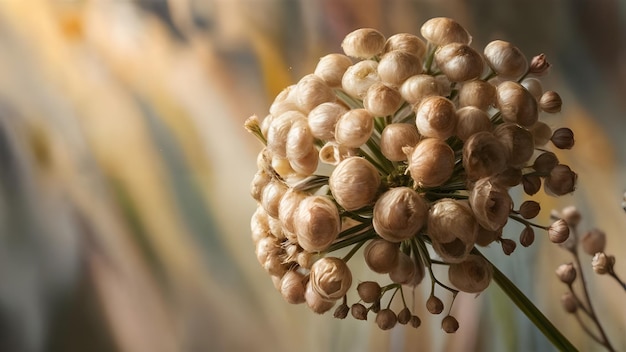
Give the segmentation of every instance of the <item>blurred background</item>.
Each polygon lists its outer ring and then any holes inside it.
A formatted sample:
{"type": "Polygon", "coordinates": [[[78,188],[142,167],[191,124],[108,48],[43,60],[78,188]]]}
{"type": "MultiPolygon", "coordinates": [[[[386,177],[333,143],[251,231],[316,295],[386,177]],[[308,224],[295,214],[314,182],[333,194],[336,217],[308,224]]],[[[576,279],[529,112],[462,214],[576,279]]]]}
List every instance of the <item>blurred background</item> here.
{"type": "MultiPolygon", "coordinates": [[[[441,318],[419,313],[423,323],[418,330],[401,326],[381,333],[374,323],[315,315],[305,306],[289,306],[282,298],[256,260],[248,222],[256,206],[248,193],[260,144],[241,127],[249,115],[265,116],[276,93],[313,70],[319,57],[339,50],[344,35],[359,27],[375,27],[388,36],[400,32],[419,34],[420,25],[429,17],[452,16],[469,30],[479,51],[490,40],[501,39],[515,43],[529,57],[544,52],[553,66],[543,88],[558,91],[564,99],[564,110],[547,121],[554,127],[570,126],[576,134],[576,147],[558,156],[580,174],[577,193],[557,199],[537,195],[545,214],[537,221],[549,224],[548,210],[574,204],[584,213],[583,229],[598,226],[608,234],[608,252],[617,257],[616,272],[626,273],[626,215],[619,206],[626,186],[626,28],[625,1],[367,0],[51,0],[4,0],[0,2],[0,351],[151,351],[513,351],[551,351],[551,345],[494,284],[478,297],[461,293],[453,311],[462,325],[455,335],[446,335],[439,327],[441,318]]],[[[572,258],[540,235],[532,248],[519,248],[508,258],[497,248],[485,251],[580,350],[600,350],[558,303],[565,286],[554,277],[556,266],[572,258]]],[[[594,276],[589,264],[586,268],[597,310],[616,349],[626,350],[624,292],[610,278],[594,276]]],[[[505,236],[516,239],[521,228],[510,227],[505,236]]]]}

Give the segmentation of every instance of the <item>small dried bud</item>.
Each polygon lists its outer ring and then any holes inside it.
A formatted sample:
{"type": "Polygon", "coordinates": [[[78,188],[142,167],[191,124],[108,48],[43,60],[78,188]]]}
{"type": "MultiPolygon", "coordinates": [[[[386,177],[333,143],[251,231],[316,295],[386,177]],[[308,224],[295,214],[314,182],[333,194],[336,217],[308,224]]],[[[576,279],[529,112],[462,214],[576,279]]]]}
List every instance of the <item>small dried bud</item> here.
{"type": "Polygon", "coordinates": [[[299,304],[305,302],[305,294],[306,288],[304,282],[304,275],[296,270],[291,270],[286,272],[281,281],[280,286],[280,290],[281,294],[286,301],[291,304],[299,304]]]}
{"type": "Polygon", "coordinates": [[[463,146],[463,157],[462,162],[469,180],[476,180],[495,175],[505,170],[507,159],[506,149],[502,143],[491,132],[478,132],[469,137],[463,146]]]}
{"type": "Polygon", "coordinates": [[[434,250],[446,261],[450,263],[456,263],[464,261],[475,244],[478,230],[478,224],[474,215],[466,202],[449,199],[440,199],[431,206],[428,219],[428,233],[431,238],[434,250]],[[458,230],[463,228],[463,232],[458,230]]]}
{"type": "Polygon", "coordinates": [[[363,101],[364,107],[368,111],[374,116],[382,116],[393,115],[400,106],[402,102],[402,98],[399,92],[395,89],[381,82],[376,82],[370,86],[363,101]]]}
{"type": "Polygon", "coordinates": [[[552,135],[552,130],[549,125],[541,121],[538,121],[529,129],[533,136],[535,146],[543,146],[547,144],[550,140],[552,135]]]}
{"type": "Polygon", "coordinates": [[[613,272],[613,268],[615,261],[615,257],[611,255],[608,255],[603,252],[597,252],[592,259],[592,265],[594,272],[601,275],[613,272]]]}
{"type": "Polygon", "coordinates": [[[345,72],[352,64],[352,60],[348,57],[344,55],[336,53],[332,53],[321,58],[314,71],[314,74],[322,79],[329,87],[336,87],[341,85],[342,78],[345,72]]]}
{"type": "Polygon", "coordinates": [[[497,86],[496,91],[496,107],[500,110],[502,118],[507,122],[516,123],[524,127],[530,127],[538,121],[538,111],[537,102],[530,92],[524,88],[521,84],[511,81],[505,81],[497,86]]]}
{"type": "Polygon", "coordinates": [[[561,212],[561,218],[562,218],[567,222],[569,226],[574,227],[578,226],[582,218],[581,214],[575,206],[568,206],[564,208],[563,208],[561,212]]]}
{"type": "Polygon", "coordinates": [[[496,127],[493,133],[500,141],[504,146],[507,153],[507,165],[515,167],[521,167],[525,166],[532,156],[534,152],[534,140],[532,134],[526,129],[516,124],[510,123],[503,123],[496,127]]]}
{"type": "Polygon", "coordinates": [[[444,17],[437,17],[430,19],[423,24],[420,30],[421,35],[428,41],[433,44],[439,46],[451,43],[457,43],[470,44],[471,40],[471,37],[465,28],[462,27],[459,23],[452,19],[444,17]]]}
{"type": "Polygon", "coordinates": [[[463,84],[459,91],[459,106],[463,107],[466,106],[473,106],[485,111],[491,106],[495,104],[496,98],[496,88],[491,83],[481,80],[473,80],[463,84]]]}
{"type": "Polygon", "coordinates": [[[535,201],[529,200],[524,202],[523,202],[521,206],[520,205],[519,213],[523,218],[527,219],[531,219],[537,216],[539,213],[541,209],[540,204],[535,201]]]}
{"type": "Polygon", "coordinates": [[[415,125],[404,123],[393,123],[386,126],[381,134],[380,147],[381,151],[385,157],[391,161],[402,161],[407,160],[407,155],[403,152],[403,148],[408,147],[413,147],[420,141],[420,136],[415,125]]]}
{"type": "Polygon", "coordinates": [[[421,195],[409,187],[396,187],[387,191],[376,201],[373,212],[373,225],[376,232],[383,238],[391,242],[400,242],[411,238],[416,235],[421,228],[425,225],[428,214],[428,205],[421,195]]]}
{"type": "Polygon", "coordinates": [[[483,291],[489,286],[493,273],[492,266],[481,256],[470,254],[462,263],[454,263],[449,266],[448,273],[450,283],[461,291],[471,293],[478,293],[483,291]]]}
{"type": "Polygon", "coordinates": [[[358,148],[364,144],[365,144],[372,134],[374,127],[374,117],[365,109],[353,109],[348,111],[340,117],[336,124],[335,131],[335,139],[339,144],[349,148],[358,148]]]}
{"type": "Polygon", "coordinates": [[[475,134],[481,132],[490,132],[493,128],[493,126],[488,115],[485,111],[473,106],[466,106],[456,111],[458,118],[456,129],[456,136],[463,141],[465,141],[475,134]]]}
{"type": "Polygon", "coordinates": [[[399,253],[400,253],[398,245],[382,239],[373,239],[366,247],[364,251],[364,256],[367,266],[374,272],[383,274],[388,273],[396,266],[399,260],[399,253]]]}
{"type": "Polygon", "coordinates": [[[537,172],[546,174],[550,173],[559,162],[558,158],[554,153],[550,152],[544,152],[537,157],[534,162],[532,166],[537,172]]]}
{"type": "Polygon", "coordinates": [[[537,193],[541,187],[541,179],[539,176],[535,175],[524,175],[522,178],[522,182],[523,188],[525,193],[529,195],[533,195],[537,193]]]}
{"type": "Polygon", "coordinates": [[[351,313],[354,318],[358,320],[367,320],[367,316],[368,310],[365,306],[359,303],[356,303],[351,306],[351,313]]]}
{"type": "Polygon", "coordinates": [[[443,311],[444,307],[444,305],[442,301],[437,297],[433,295],[432,295],[427,299],[426,303],[426,307],[428,311],[432,314],[439,314],[443,311]]]}
{"type": "Polygon", "coordinates": [[[352,283],[352,276],[350,270],[344,261],[339,258],[333,257],[324,257],[314,263],[311,269],[310,275],[311,277],[310,282],[314,291],[319,294],[322,298],[329,300],[335,300],[344,296],[352,283]]]}
{"type": "Polygon", "coordinates": [[[334,312],[333,316],[338,319],[344,319],[346,318],[349,311],[350,311],[350,307],[345,303],[343,303],[337,307],[334,312]]]}
{"type": "MultiPolygon", "coordinates": [[[[428,96],[440,95],[440,87],[435,77],[425,74],[419,74],[407,78],[400,87],[400,93],[403,99],[405,100],[410,104],[418,104],[423,99],[428,96]]],[[[494,98],[495,96],[495,88],[494,90],[494,98]]]]}
{"type": "Polygon", "coordinates": [[[484,67],[482,56],[468,45],[460,43],[451,43],[438,48],[435,54],[434,59],[437,66],[451,82],[464,82],[478,78],[482,74],[484,67]]]}
{"type": "Polygon", "coordinates": [[[388,330],[392,328],[396,325],[397,321],[397,317],[395,313],[390,309],[381,309],[377,314],[376,318],[376,322],[378,326],[381,330],[388,330]]]}
{"type": "Polygon", "coordinates": [[[348,211],[356,210],[374,202],[380,183],[380,175],[374,166],[362,157],[351,157],[344,160],[334,169],[329,178],[329,185],[331,193],[338,204],[348,211]]]}
{"type": "Polygon", "coordinates": [[[346,113],[348,109],[342,105],[334,102],[326,102],[315,107],[308,115],[308,119],[307,121],[312,135],[316,138],[323,140],[326,140],[333,141],[337,122],[342,115],[346,113]]]}
{"type": "Polygon", "coordinates": [[[421,325],[421,321],[419,317],[415,315],[413,315],[410,320],[410,324],[413,328],[417,328],[421,325]]]}
{"type": "Polygon", "coordinates": [[[551,138],[552,143],[559,149],[570,149],[575,145],[574,135],[572,130],[568,128],[560,128],[555,130],[551,138]]]}
{"type": "Polygon", "coordinates": [[[572,292],[569,291],[564,293],[561,297],[561,303],[563,307],[564,310],[569,313],[574,313],[577,311],[578,307],[578,302],[576,298],[572,293],[572,292]]]}
{"type": "Polygon", "coordinates": [[[448,315],[443,319],[442,324],[442,329],[447,333],[454,333],[458,330],[459,326],[457,319],[452,316],[448,315]]]}
{"type": "Polygon", "coordinates": [[[496,40],[489,43],[484,49],[484,55],[486,60],[489,65],[501,78],[508,79],[517,79],[525,73],[528,67],[528,63],[524,55],[520,49],[508,42],[500,40],[496,40]]]}
{"type": "Polygon", "coordinates": [[[577,275],[576,270],[573,264],[572,263],[569,263],[565,264],[561,264],[556,270],[556,274],[560,281],[568,285],[571,285],[575,280],[577,275]]]}
{"type": "Polygon", "coordinates": [[[381,53],[385,45],[385,38],[381,32],[371,28],[360,28],[346,35],[341,45],[345,54],[352,57],[363,59],[371,58],[381,53]]]}
{"type": "Polygon", "coordinates": [[[309,281],[306,286],[305,298],[307,305],[314,313],[319,314],[323,314],[328,311],[334,306],[335,302],[334,300],[329,300],[325,299],[321,296],[313,289],[311,281],[309,281]]]}
{"type": "Polygon", "coordinates": [[[408,52],[402,51],[392,51],[383,55],[378,65],[378,74],[382,82],[384,82],[395,87],[399,87],[407,78],[422,73],[422,64],[420,58],[408,52]]]}
{"type": "Polygon", "coordinates": [[[435,187],[441,185],[451,177],[454,170],[455,159],[454,152],[450,146],[445,141],[435,138],[426,138],[419,142],[414,149],[404,148],[408,156],[408,169],[412,178],[419,187],[435,187]]]}
{"type": "Polygon", "coordinates": [[[411,321],[412,315],[410,310],[408,309],[410,308],[404,307],[398,314],[398,323],[405,325],[411,321]]]}
{"type": "Polygon", "coordinates": [[[293,220],[294,231],[299,245],[307,251],[312,252],[324,251],[337,237],[339,233],[341,224],[338,210],[334,203],[326,196],[315,195],[306,197],[301,201],[295,214],[293,220]]]}
{"type": "Polygon", "coordinates": [[[583,249],[587,254],[592,255],[599,252],[603,252],[605,250],[606,242],[606,236],[604,232],[596,228],[595,228],[588,231],[583,235],[581,240],[583,249]]]}
{"type": "Polygon", "coordinates": [[[534,57],[533,58],[530,65],[529,72],[536,75],[542,75],[546,73],[551,65],[550,64],[547,60],[546,56],[542,53],[534,57]]]}
{"type": "Polygon", "coordinates": [[[512,240],[503,238],[499,240],[502,248],[502,250],[505,255],[509,255],[513,253],[516,247],[516,242],[512,240]]]}
{"type": "Polygon", "coordinates": [[[559,164],[553,168],[549,175],[545,178],[544,187],[546,193],[550,195],[561,196],[570,193],[572,193],[575,189],[577,178],[577,174],[570,169],[568,165],[559,164]]]}
{"type": "Polygon", "coordinates": [[[507,190],[495,184],[488,178],[483,178],[476,182],[469,196],[469,203],[478,223],[483,227],[489,230],[495,231],[503,227],[507,223],[509,214],[512,208],[512,200],[507,190]]]}
{"type": "Polygon", "coordinates": [[[422,57],[425,53],[426,49],[426,44],[417,36],[412,34],[406,33],[398,33],[388,38],[384,48],[384,52],[387,53],[393,51],[402,51],[410,53],[418,57],[422,57]]]}
{"type": "Polygon", "coordinates": [[[382,291],[380,286],[377,282],[373,281],[365,281],[358,284],[357,288],[357,292],[361,300],[367,303],[373,303],[377,301],[380,297],[382,291]]]}
{"type": "Polygon", "coordinates": [[[420,134],[426,137],[432,137],[444,140],[453,135],[455,130],[458,119],[455,107],[453,102],[446,98],[441,96],[430,96],[423,99],[416,109],[416,125],[420,134]]]}
{"type": "Polygon", "coordinates": [[[318,76],[313,74],[309,74],[300,79],[295,88],[295,96],[296,102],[300,108],[301,111],[308,113],[315,107],[325,102],[331,102],[336,100],[336,97],[331,87],[328,86],[325,81],[318,76]]]}
{"type": "Polygon", "coordinates": [[[548,113],[556,113],[561,111],[562,104],[562,100],[558,93],[551,91],[546,91],[541,97],[539,101],[539,105],[542,110],[548,113]]]}
{"type": "Polygon", "coordinates": [[[341,84],[343,89],[352,96],[360,99],[364,98],[367,91],[373,83],[380,81],[380,78],[378,74],[378,62],[371,60],[363,60],[349,67],[343,75],[341,84]]]}
{"type": "Polygon", "coordinates": [[[566,221],[562,219],[559,219],[551,225],[548,229],[548,235],[551,242],[556,243],[561,243],[565,242],[568,238],[570,232],[569,227],[566,221]]]}
{"type": "Polygon", "coordinates": [[[519,241],[521,245],[525,247],[529,247],[533,243],[535,238],[535,234],[533,228],[529,226],[526,226],[522,231],[520,235],[519,241]]]}
{"type": "Polygon", "coordinates": [[[530,77],[532,78],[526,78],[520,83],[535,97],[538,101],[541,97],[543,93],[543,89],[541,81],[539,79],[530,77]]]}

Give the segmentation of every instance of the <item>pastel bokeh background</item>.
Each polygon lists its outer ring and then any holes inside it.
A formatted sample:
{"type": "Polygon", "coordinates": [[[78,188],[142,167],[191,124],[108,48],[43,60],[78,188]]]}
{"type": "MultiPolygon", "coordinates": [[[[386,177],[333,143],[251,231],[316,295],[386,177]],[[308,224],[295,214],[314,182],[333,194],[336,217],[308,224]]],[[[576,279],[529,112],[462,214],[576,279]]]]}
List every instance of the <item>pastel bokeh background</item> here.
{"type": "MultiPolygon", "coordinates": [[[[565,109],[548,121],[553,127],[570,126],[576,134],[576,148],[558,155],[580,174],[576,195],[556,199],[541,195],[533,197],[543,203],[545,224],[550,209],[575,204],[584,214],[583,228],[599,226],[609,235],[607,251],[617,257],[616,271],[626,273],[626,216],[619,206],[626,186],[626,45],[626,4],[622,1],[534,1],[324,0],[320,1],[270,0],[0,0],[0,351],[444,351],[544,351],[554,349],[494,284],[479,297],[460,294],[454,309],[462,328],[452,337],[440,331],[440,318],[421,313],[423,324],[418,330],[401,327],[382,333],[372,323],[314,315],[305,307],[286,304],[256,260],[248,223],[255,206],[247,188],[256,168],[255,157],[261,145],[241,127],[248,115],[264,116],[277,92],[313,70],[318,58],[329,52],[338,52],[344,35],[358,27],[373,27],[388,35],[400,32],[418,33],[422,22],[433,16],[452,16],[471,32],[475,49],[497,38],[515,43],[530,57],[545,52],[553,66],[543,86],[561,93],[565,109]]],[[[486,252],[580,350],[599,349],[563,311],[558,300],[566,288],[553,276],[556,265],[570,260],[565,252],[540,236],[531,248],[520,248],[507,258],[496,247],[486,252]]],[[[598,311],[617,350],[626,350],[624,292],[610,279],[596,276],[586,267],[598,311]]],[[[516,238],[521,228],[510,227],[509,237],[516,238]]]]}

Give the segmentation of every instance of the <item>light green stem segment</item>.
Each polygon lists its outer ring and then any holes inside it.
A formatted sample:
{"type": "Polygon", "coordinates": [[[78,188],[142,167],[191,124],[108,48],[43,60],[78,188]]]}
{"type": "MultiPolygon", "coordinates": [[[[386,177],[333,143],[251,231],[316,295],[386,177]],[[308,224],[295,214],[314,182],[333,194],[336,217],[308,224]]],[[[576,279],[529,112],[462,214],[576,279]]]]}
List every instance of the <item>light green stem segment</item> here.
{"type": "Polygon", "coordinates": [[[516,286],[514,283],[509,280],[505,274],[504,274],[477,250],[474,248],[473,253],[481,256],[490,263],[494,270],[493,279],[498,285],[517,306],[530,320],[548,339],[555,347],[561,351],[579,351],[571,343],[543,314],[516,286]]]}

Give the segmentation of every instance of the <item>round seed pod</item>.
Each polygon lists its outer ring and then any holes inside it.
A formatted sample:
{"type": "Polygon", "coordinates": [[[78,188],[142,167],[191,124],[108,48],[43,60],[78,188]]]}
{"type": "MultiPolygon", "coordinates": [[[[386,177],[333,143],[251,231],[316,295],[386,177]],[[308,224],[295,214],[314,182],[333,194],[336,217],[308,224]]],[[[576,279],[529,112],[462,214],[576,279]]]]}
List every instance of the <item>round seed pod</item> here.
{"type": "MultiPolygon", "coordinates": [[[[405,80],[400,87],[400,93],[403,99],[409,103],[414,105],[419,103],[424,98],[428,96],[440,95],[440,87],[435,77],[425,74],[419,74],[410,77],[405,80]]],[[[494,89],[494,98],[495,96],[495,87],[494,89]]]]}
{"type": "Polygon", "coordinates": [[[268,236],[262,238],[256,242],[255,251],[256,256],[261,266],[265,266],[265,265],[272,256],[277,257],[282,254],[282,249],[280,243],[278,239],[272,236],[268,236]]]}
{"type": "Polygon", "coordinates": [[[483,110],[477,107],[471,106],[466,106],[457,110],[458,121],[456,127],[456,135],[460,140],[465,141],[471,136],[479,132],[490,132],[493,128],[489,115],[483,110]]]}
{"type": "Polygon", "coordinates": [[[398,314],[398,323],[405,325],[409,323],[410,321],[412,316],[411,312],[408,307],[404,307],[398,314]]]}
{"type": "Polygon", "coordinates": [[[250,224],[252,239],[255,244],[261,239],[271,235],[268,220],[268,216],[263,207],[259,205],[251,218],[250,224]]]}
{"type": "Polygon", "coordinates": [[[358,303],[356,303],[351,306],[351,314],[355,319],[360,320],[367,320],[368,309],[362,304],[358,303]]]}
{"type": "Polygon", "coordinates": [[[572,130],[568,128],[557,128],[551,137],[551,140],[556,147],[560,149],[570,149],[575,145],[574,135],[572,130]]]}
{"type": "Polygon", "coordinates": [[[495,128],[493,133],[502,144],[507,154],[507,165],[518,168],[525,166],[532,156],[534,152],[534,140],[531,132],[521,126],[511,123],[504,123],[499,125],[495,128]]]}
{"type": "Polygon", "coordinates": [[[502,143],[490,132],[479,132],[470,136],[465,143],[463,147],[463,165],[468,179],[473,181],[478,179],[495,175],[505,170],[506,166],[507,158],[506,152],[502,143]]]}
{"type": "Polygon", "coordinates": [[[466,29],[462,27],[459,23],[452,19],[444,17],[437,17],[430,19],[423,24],[420,30],[421,35],[428,41],[433,44],[439,46],[455,42],[457,43],[470,44],[472,38],[469,34],[466,29]]]}
{"type": "Polygon", "coordinates": [[[316,170],[319,162],[319,152],[315,146],[311,146],[307,154],[300,158],[294,159],[289,159],[290,167],[300,176],[309,176],[313,174],[316,170]]]}
{"type": "Polygon", "coordinates": [[[403,148],[408,147],[413,147],[420,141],[420,136],[415,125],[404,123],[392,123],[385,126],[381,135],[380,146],[381,151],[384,156],[391,161],[402,161],[407,160],[407,155],[404,153],[403,148]]]}
{"type": "Polygon", "coordinates": [[[337,143],[349,148],[358,148],[367,142],[373,132],[374,126],[374,117],[365,109],[353,109],[346,112],[337,122],[335,132],[335,139],[337,143]]]}
{"type": "Polygon", "coordinates": [[[396,325],[397,321],[397,317],[395,313],[390,309],[381,309],[377,314],[376,318],[376,322],[378,326],[381,330],[388,330],[392,328],[396,325]]]}
{"type": "Polygon", "coordinates": [[[378,62],[371,60],[364,60],[354,64],[347,69],[342,78],[342,86],[343,90],[353,97],[363,99],[369,88],[373,83],[380,81],[380,78],[378,72],[378,62]]]}
{"type": "Polygon", "coordinates": [[[398,33],[388,38],[385,44],[384,53],[387,53],[393,51],[402,51],[407,52],[416,56],[417,57],[423,57],[426,51],[426,44],[420,38],[415,35],[407,33],[398,33]]]}
{"type": "Polygon", "coordinates": [[[415,191],[408,187],[396,187],[389,190],[379,197],[375,204],[373,212],[373,225],[376,232],[383,238],[391,242],[401,242],[417,235],[419,231],[426,223],[428,212],[428,206],[425,200],[415,191]]]}
{"type": "Polygon", "coordinates": [[[274,156],[285,158],[286,156],[286,151],[287,137],[293,123],[299,120],[306,121],[306,115],[298,111],[288,111],[273,119],[268,129],[267,136],[267,150],[274,156]]]}
{"type": "Polygon", "coordinates": [[[470,254],[463,262],[459,263],[450,264],[448,271],[449,280],[455,287],[464,292],[473,293],[477,293],[481,292],[487,288],[492,278],[493,272],[492,266],[481,256],[470,254]]]}
{"type": "Polygon", "coordinates": [[[419,142],[415,148],[404,148],[405,153],[408,155],[408,169],[412,178],[419,187],[434,187],[439,186],[446,182],[451,176],[453,172],[455,162],[454,151],[443,140],[435,138],[427,138],[419,142]]]}
{"type": "Polygon", "coordinates": [[[547,194],[555,196],[561,196],[570,193],[572,193],[575,189],[577,178],[577,174],[570,169],[569,166],[563,164],[559,164],[552,169],[550,173],[545,179],[544,184],[544,188],[547,194]]]}
{"type": "Polygon", "coordinates": [[[577,276],[577,273],[575,268],[573,264],[570,262],[571,263],[563,264],[559,265],[557,268],[555,272],[560,281],[568,285],[571,285],[575,280],[577,276]]]}
{"type": "Polygon", "coordinates": [[[314,108],[319,105],[326,102],[332,102],[336,100],[336,97],[331,87],[330,87],[318,76],[314,74],[309,74],[300,79],[295,88],[295,99],[301,111],[308,113],[314,108]]]}
{"type": "Polygon", "coordinates": [[[444,305],[442,301],[437,297],[433,295],[430,295],[426,302],[426,307],[429,312],[436,315],[441,313],[444,309],[444,305]]]}
{"type": "Polygon", "coordinates": [[[313,290],[324,299],[331,300],[335,300],[344,296],[352,284],[352,276],[350,270],[344,261],[339,258],[333,257],[324,257],[314,263],[310,272],[310,282],[313,290]]]}
{"type": "Polygon", "coordinates": [[[381,82],[376,82],[369,88],[363,101],[364,107],[367,110],[374,116],[386,116],[391,115],[397,111],[402,102],[402,98],[399,92],[395,89],[381,82]]]}
{"type": "Polygon", "coordinates": [[[334,137],[336,125],[340,117],[348,111],[346,107],[340,104],[333,102],[326,102],[315,107],[308,115],[308,119],[307,121],[312,135],[316,138],[323,140],[332,141],[334,137]]]}
{"type": "Polygon", "coordinates": [[[484,69],[484,64],[481,55],[469,46],[461,43],[450,43],[439,48],[435,53],[434,59],[437,66],[446,76],[452,82],[463,82],[478,78],[482,73],[484,69]]]}
{"type": "Polygon", "coordinates": [[[382,291],[380,286],[377,282],[373,281],[365,281],[358,284],[357,290],[359,297],[363,302],[368,303],[373,303],[380,299],[381,293],[382,291]]]}
{"type": "Polygon", "coordinates": [[[457,319],[450,315],[447,315],[442,321],[442,329],[447,333],[454,333],[458,330],[459,326],[457,319]]]}
{"type": "Polygon", "coordinates": [[[344,160],[334,169],[329,178],[329,186],[332,194],[337,203],[345,209],[351,211],[359,209],[374,202],[380,183],[380,175],[374,166],[365,159],[358,157],[351,157],[344,160]]]}
{"type": "Polygon", "coordinates": [[[537,102],[530,92],[518,83],[511,81],[505,81],[497,86],[496,91],[496,107],[500,110],[502,118],[507,122],[515,123],[525,127],[530,127],[538,121],[538,109],[537,102]]]}
{"type": "Polygon", "coordinates": [[[495,241],[502,237],[502,228],[495,231],[489,230],[479,225],[477,235],[476,244],[484,247],[489,245],[495,241]]]}
{"type": "Polygon", "coordinates": [[[298,207],[302,201],[306,198],[306,194],[298,191],[293,188],[289,188],[284,194],[279,203],[278,212],[278,218],[282,224],[283,230],[291,233],[295,233],[294,218],[295,218],[298,207]]]}
{"type": "Polygon", "coordinates": [[[566,241],[569,237],[570,230],[569,226],[565,220],[560,219],[551,224],[548,230],[549,240],[554,243],[562,243],[566,241]]]}
{"type": "Polygon", "coordinates": [[[481,80],[473,80],[463,84],[459,91],[459,106],[463,107],[468,106],[473,106],[485,111],[496,102],[496,90],[495,86],[488,82],[481,80]]]}
{"type": "Polygon", "coordinates": [[[340,229],[340,218],[338,209],[330,199],[324,196],[318,195],[313,195],[305,198],[301,201],[295,214],[293,220],[294,228],[298,243],[303,249],[309,252],[316,252],[325,250],[336,239],[340,229]]]}
{"type": "Polygon", "coordinates": [[[505,255],[511,255],[514,251],[516,247],[516,242],[510,239],[502,238],[501,238],[499,242],[500,242],[502,250],[505,255]]]}
{"type": "Polygon", "coordinates": [[[250,193],[253,199],[254,199],[258,202],[262,201],[261,200],[263,190],[267,184],[271,181],[271,177],[264,169],[259,169],[255,174],[252,181],[250,185],[250,193]]]}
{"type": "Polygon", "coordinates": [[[543,93],[543,87],[541,82],[539,79],[532,77],[528,77],[530,78],[526,78],[521,82],[522,86],[527,89],[536,100],[539,101],[543,93]]]}
{"type": "Polygon", "coordinates": [[[535,238],[535,234],[533,228],[529,226],[526,226],[522,231],[520,235],[519,241],[521,245],[525,247],[529,247],[533,243],[535,238]]]}
{"type": "Polygon", "coordinates": [[[278,218],[278,210],[280,201],[283,195],[284,195],[288,188],[283,182],[277,180],[273,180],[266,185],[263,191],[261,199],[261,204],[269,216],[276,218],[278,218]]]}
{"type": "Polygon", "coordinates": [[[492,231],[496,231],[502,228],[507,222],[513,203],[511,198],[506,189],[495,184],[488,178],[482,178],[475,183],[470,193],[469,199],[469,203],[478,223],[484,228],[492,231]]]}
{"type": "MultiPolygon", "coordinates": [[[[275,117],[279,116],[288,111],[299,111],[300,107],[299,107],[295,98],[296,94],[295,84],[287,87],[282,90],[276,97],[270,106],[269,111],[271,116],[275,117]]],[[[267,136],[266,130],[264,130],[262,125],[262,130],[265,136],[267,136]]]]}
{"type": "Polygon", "coordinates": [[[287,135],[286,146],[286,157],[289,159],[300,159],[306,156],[314,146],[314,138],[310,130],[307,120],[301,119],[294,121],[287,135]]]}
{"type": "Polygon", "coordinates": [[[291,304],[299,304],[305,302],[305,294],[306,288],[304,283],[305,277],[303,274],[295,270],[290,270],[285,273],[280,282],[280,287],[279,289],[281,294],[286,301],[291,304]]]}
{"type": "Polygon", "coordinates": [[[541,121],[537,121],[534,125],[529,128],[529,130],[533,136],[533,139],[535,146],[543,146],[547,144],[550,140],[552,136],[552,129],[545,123],[541,121]]]}
{"type": "Polygon", "coordinates": [[[383,55],[378,65],[378,74],[382,82],[398,88],[406,79],[414,75],[420,74],[422,71],[422,63],[420,58],[408,52],[402,51],[392,51],[383,55]]]}
{"type": "Polygon", "coordinates": [[[489,65],[501,78],[514,80],[522,76],[528,70],[528,63],[524,55],[520,49],[508,42],[500,40],[496,40],[488,43],[484,50],[484,55],[485,59],[489,65]]]}
{"type": "Polygon", "coordinates": [[[386,41],[384,35],[375,29],[369,28],[360,28],[346,35],[341,45],[345,54],[352,57],[363,59],[373,58],[382,52],[386,41]]]}
{"type": "Polygon", "coordinates": [[[431,206],[429,213],[427,229],[434,249],[444,260],[450,263],[456,263],[464,261],[473,247],[476,241],[478,229],[478,225],[471,210],[466,202],[450,199],[440,199],[431,206]]]}
{"type": "Polygon", "coordinates": [[[368,244],[363,252],[366,264],[374,272],[383,274],[388,273],[396,266],[399,260],[399,253],[400,253],[398,245],[382,239],[375,239],[368,243],[368,244]]]}
{"type": "Polygon", "coordinates": [[[322,57],[318,63],[314,71],[314,74],[319,77],[330,87],[337,87],[341,85],[342,78],[345,72],[352,64],[352,60],[348,57],[344,55],[336,53],[332,53],[322,57]]]}
{"type": "Polygon", "coordinates": [[[522,203],[519,209],[519,213],[523,218],[527,219],[531,219],[537,216],[541,210],[540,205],[537,201],[527,200],[522,203]]]}
{"type": "Polygon", "coordinates": [[[458,118],[455,107],[453,102],[446,98],[441,96],[430,96],[423,99],[416,109],[416,125],[420,134],[425,137],[429,137],[441,139],[446,139],[454,134],[458,118]]]}
{"type": "Polygon", "coordinates": [[[569,313],[574,313],[577,311],[578,307],[578,301],[570,291],[566,291],[561,297],[561,303],[565,311],[569,313]]]}
{"type": "Polygon", "coordinates": [[[313,289],[312,281],[309,281],[306,286],[305,296],[305,300],[307,305],[314,313],[319,314],[323,314],[331,309],[335,304],[336,300],[328,300],[324,298],[313,289]]]}

